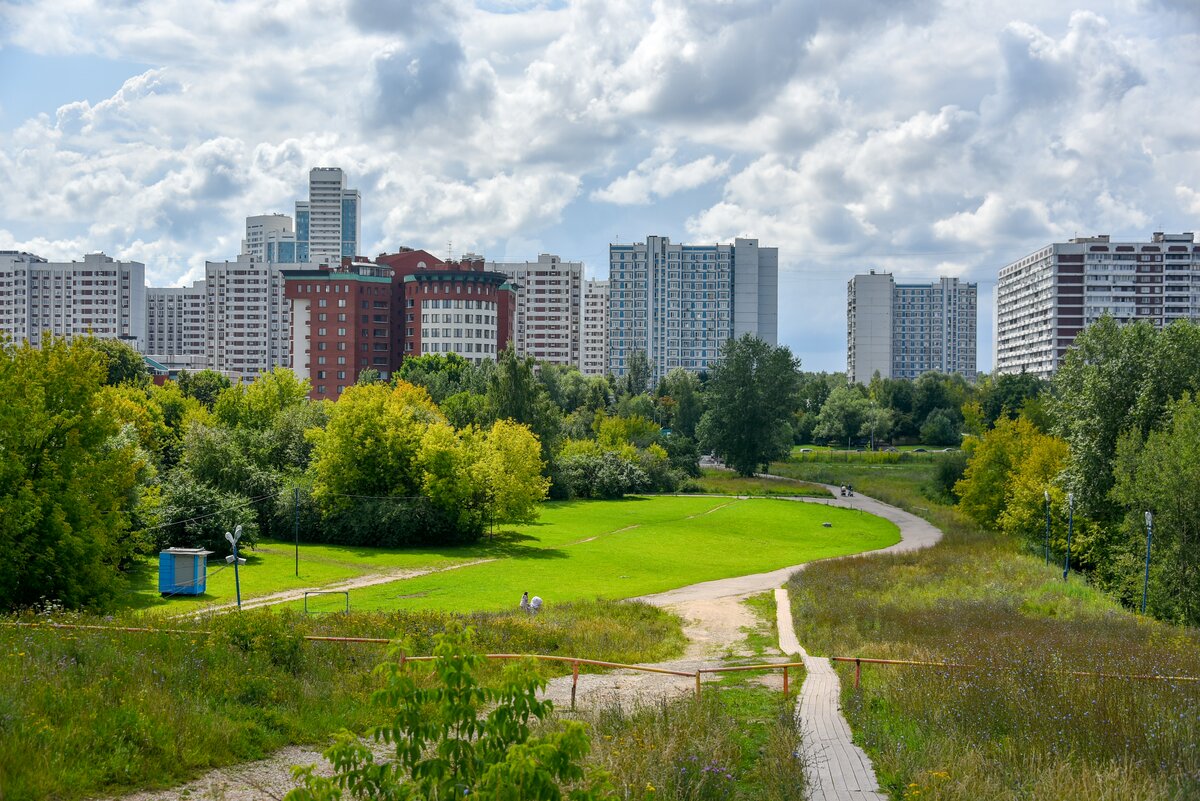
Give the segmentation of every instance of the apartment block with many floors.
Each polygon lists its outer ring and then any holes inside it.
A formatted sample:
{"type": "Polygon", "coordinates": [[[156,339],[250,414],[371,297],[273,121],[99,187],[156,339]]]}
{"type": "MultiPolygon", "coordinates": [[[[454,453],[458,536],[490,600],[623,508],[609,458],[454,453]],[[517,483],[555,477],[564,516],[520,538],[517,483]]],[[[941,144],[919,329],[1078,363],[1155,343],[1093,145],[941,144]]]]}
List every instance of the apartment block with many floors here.
{"type": "Polygon", "coordinates": [[[608,326],[609,280],[587,279],[584,283],[582,294],[581,315],[581,337],[579,370],[585,375],[604,375],[608,365],[608,326]]]}
{"type": "Polygon", "coordinates": [[[1047,379],[1054,374],[1078,332],[1104,315],[1110,315],[1119,323],[1147,320],[1159,328],[1179,319],[1200,319],[1200,250],[1193,233],[1171,234],[1155,232],[1148,241],[1113,242],[1109,235],[1076,238],[1067,242],[1050,244],[1001,268],[996,294],[995,368],[1002,373],[1029,372],[1047,379]]]}
{"type": "Polygon", "coordinates": [[[486,270],[507,275],[516,287],[516,305],[514,347],[518,354],[558,365],[578,366],[581,362],[581,315],[583,268],[582,262],[564,262],[554,254],[539,254],[537,262],[486,262],[486,270]]]}
{"type": "Polygon", "coordinates": [[[760,248],[757,239],[736,239],[733,244],[695,245],[672,244],[666,237],[650,236],[642,243],[610,245],[608,373],[624,375],[631,357],[638,350],[645,351],[657,380],[676,367],[697,371],[707,368],[719,359],[722,347],[728,339],[750,333],[775,346],[777,334],[778,248],[760,248]]]}
{"type": "Polygon", "coordinates": [[[891,274],[873,271],[850,279],[847,291],[847,373],[850,381],[868,383],[877,371],[883,378],[914,379],[928,371],[961,374],[973,380],[977,370],[977,284],[962,282],[956,278],[943,278],[931,283],[896,283],[891,274]]]}
{"type": "Polygon", "coordinates": [[[360,238],[361,225],[360,216],[361,196],[357,190],[347,188],[343,169],[335,167],[319,167],[311,169],[309,180],[309,201],[296,203],[296,239],[299,244],[296,260],[340,265],[343,257],[352,257],[356,255],[360,238]]]}
{"type": "Polygon", "coordinates": [[[207,365],[207,342],[208,298],[206,281],[196,281],[189,287],[147,287],[146,295],[147,341],[144,353],[170,371],[204,369],[207,365]]]}
{"type": "Polygon", "coordinates": [[[146,345],[146,302],[145,267],[141,262],[115,260],[102,253],[86,254],[83,261],[53,262],[29,253],[14,251],[0,251],[0,330],[19,342],[26,340],[33,346],[40,346],[45,335],[71,337],[83,335],[124,340],[141,351],[146,345]]]}
{"type": "MultiPolygon", "coordinates": [[[[243,253],[236,261],[206,262],[206,367],[236,378],[251,379],[259,373],[278,367],[292,368],[290,306],[284,297],[284,279],[280,266],[269,262],[258,262],[243,253]]],[[[287,265],[294,270],[316,270],[319,265],[310,263],[305,265],[287,265]]]]}

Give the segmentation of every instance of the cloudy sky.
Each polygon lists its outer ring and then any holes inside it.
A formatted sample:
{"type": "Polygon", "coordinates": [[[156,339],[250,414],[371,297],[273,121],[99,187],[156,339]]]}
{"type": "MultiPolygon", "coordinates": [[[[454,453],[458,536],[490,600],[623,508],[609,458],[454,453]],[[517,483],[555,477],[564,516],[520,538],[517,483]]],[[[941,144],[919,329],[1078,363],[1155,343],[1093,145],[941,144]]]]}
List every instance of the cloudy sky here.
{"type": "Polygon", "coordinates": [[[845,281],[856,272],[885,268],[908,280],[953,275],[980,282],[980,368],[992,368],[992,296],[998,267],[1052,240],[1096,232],[1141,239],[1152,231],[1196,230],[1200,221],[1200,1],[1178,0],[587,0],[566,3],[517,0],[0,0],[0,245],[65,260],[95,251],[145,262],[150,283],[171,286],[200,276],[204,261],[237,254],[246,214],[291,211],[312,166],[342,166],[364,197],[363,238],[367,255],[408,245],[437,253],[475,251],[497,259],[533,259],[541,251],[583,261],[594,276],[607,274],[607,243],[660,234],[677,241],[714,242],[747,235],[781,248],[780,335],[811,370],[845,368],[845,281]]]}

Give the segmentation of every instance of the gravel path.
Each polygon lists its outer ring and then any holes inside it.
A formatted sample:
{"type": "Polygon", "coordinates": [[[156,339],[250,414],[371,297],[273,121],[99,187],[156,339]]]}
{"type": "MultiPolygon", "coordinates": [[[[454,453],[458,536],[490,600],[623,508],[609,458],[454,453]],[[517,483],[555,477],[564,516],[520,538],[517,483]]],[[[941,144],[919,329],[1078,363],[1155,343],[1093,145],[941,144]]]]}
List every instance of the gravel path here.
{"type": "MultiPolygon", "coordinates": [[[[742,602],[748,596],[777,589],[804,564],[764,573],[706,582],[634,599],[651,603],[681,616],[688,645],[682,658],[649,666],[691,673],[701,667],[718,667],[727,660],[752,655],[745,647],[746,633],[759,623],[742,602]]],[[[289,746],[267,759],[215,770],[190,783],[167,790],[141,792],[120,797],[119,801],[265,801],[282,798],[293,785],[290,766],[317,763],[327,769],[318,749],[289,746]]],[[[694,691],[694,678],[615,669],[605,674],[580,674],[576,697],[579,706],[648,701],[694,691]]],[[[933,545],[942,533],[917,516],[858,494],[852,498],[786,498],[795,502],[818,503],[860,510],[886,518],[900,526],[902,541],[879,552],[905,551],[933,545]]],[[[571,675],[551,680],[544,693],[563,713],[570,709],[571,675]]],[[[766,661],[788,661],[782,654],[804,654],[790,625],[785,628],[781,619],[780,653],[766,661]]],[[[365,576],[353,581],[378,583],[398,580],[407,576],[388,574],[384,576],[365,576]]],[[[826,711],[831,702],[838,718],[836,683],[832,691],[825,687],[826,711]]],[[[869,799],[871,795],[813,795],[814,799],[869,799]]],[[[781,688],[781,675],[763,676],[764,684],[781,688]]],[[[809,775],[815,793],[823,786],[819,774],[809,775]]],[[[809,754],[809,762],[821,763],[822,754],[809,754]]],[[[291,600],[303,597],[303,590],[293,591],[291,600]]],[[[710,673],[703,680],[717,680],[710,673]]]]}

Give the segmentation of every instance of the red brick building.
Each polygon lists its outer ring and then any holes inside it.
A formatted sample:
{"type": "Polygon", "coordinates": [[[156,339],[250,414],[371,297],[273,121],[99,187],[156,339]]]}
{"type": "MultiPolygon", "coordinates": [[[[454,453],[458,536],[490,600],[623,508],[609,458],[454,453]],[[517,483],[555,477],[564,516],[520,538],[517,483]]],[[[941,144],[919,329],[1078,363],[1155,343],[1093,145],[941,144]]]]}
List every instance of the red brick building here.
{"type": "Polygon", "coordinates": [[[397,253],[380,255],[375,261],[345,259],[337,270],[284,270],[285,296],[292,304],[292,364],[298,376],[310,380],[312,398],[334,398],[357,381],[360,372],[371,367],[389,379],[405,357],[427,353],[457,353],[473,361],[492,360],[513,340],[515,292],[506,275],[485,270],[482,258],[468,257],[459,262],[444,262],[423,250],[403,250],[397,253]]]}

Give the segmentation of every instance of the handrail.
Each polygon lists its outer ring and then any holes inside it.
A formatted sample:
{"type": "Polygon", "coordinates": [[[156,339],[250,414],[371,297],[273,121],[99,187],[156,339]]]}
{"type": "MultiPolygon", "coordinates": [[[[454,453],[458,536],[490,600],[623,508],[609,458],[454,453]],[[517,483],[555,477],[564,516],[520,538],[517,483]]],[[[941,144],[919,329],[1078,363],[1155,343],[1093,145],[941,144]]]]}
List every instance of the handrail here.
{"type": "MultiPolygon", "coordinates": [[[[855,689],[859,688],[861,680],[861,664],[867,664],[925,666],[970,669],[978,666],[967,663],[960,663],[883,659],[856,657],[835,657],[828,658],[832,661],[855,663],[855,689]]],[[[1149,674],[1128,674],[1107,672],[1049,669],[1038,672],[1086,677],[1140,680],[1152,680],[1186,682],[1200,682],[1200,676],[1149,674]]]]}

